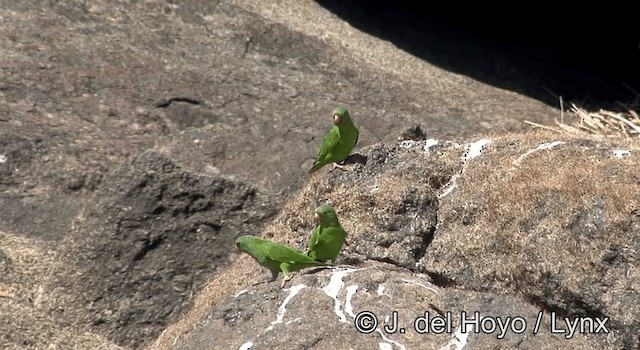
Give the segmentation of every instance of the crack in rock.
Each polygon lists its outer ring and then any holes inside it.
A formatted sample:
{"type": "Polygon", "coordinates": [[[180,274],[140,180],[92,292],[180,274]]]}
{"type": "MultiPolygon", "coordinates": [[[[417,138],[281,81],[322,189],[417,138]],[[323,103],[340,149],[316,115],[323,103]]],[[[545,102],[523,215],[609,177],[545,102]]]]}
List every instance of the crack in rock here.
{"type": "Polygon", "coordinates": [[[181,102],[190,104],[194,105],[198,105],[202,104],[202,101],[193,98],[187,97],[172,97],[167,99],[166,99],[156,102],[154,105],[155,108],[164,108],[169,107],[172,103],[177,102],[181,102]]]}

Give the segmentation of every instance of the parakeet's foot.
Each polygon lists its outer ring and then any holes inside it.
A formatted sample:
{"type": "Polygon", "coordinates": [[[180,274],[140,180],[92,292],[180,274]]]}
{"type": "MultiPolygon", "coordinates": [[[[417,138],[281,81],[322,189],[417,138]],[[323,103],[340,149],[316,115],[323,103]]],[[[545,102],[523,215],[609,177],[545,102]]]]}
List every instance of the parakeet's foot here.
{"type": "Polygon", "coordinates": [[[342,170],[347,170],[347,165],[343,164],[333,163],[334,169],[337,168],[341,169],[342,170]]]}
{"type": "Polygon", "coordinates": [[[287,281],[289,281],[292,277],[292,275],[288,275],[283,278],[280,288],[284,288],[285,285],[287,281]]]}

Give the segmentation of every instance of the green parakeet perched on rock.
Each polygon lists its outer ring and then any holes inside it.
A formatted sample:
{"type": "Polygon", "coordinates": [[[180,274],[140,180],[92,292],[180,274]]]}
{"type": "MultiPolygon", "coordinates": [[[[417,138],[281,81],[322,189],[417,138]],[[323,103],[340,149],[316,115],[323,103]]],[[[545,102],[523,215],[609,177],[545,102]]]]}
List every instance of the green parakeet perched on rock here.
{"type": "Polygon", "coordinates": [[[322,145],[318,152],[318,156],[313,166],[307,174],[311,174],[328,164],[341,162],[348,158],[351,152],[357,143],[359,135],[359,130],[353,123],[347,110],[342,107],[338,107],[333,110],[334,125],[330,131],[325,137],[322,145]]]}
{"type": "Polygon", "coordinates": [[[323,204],[316,208],[315,213],[315,217],[317,225],[312,232],[309,244],[307,255],[316,260],[323,262],[329,260],[333,263],[340,252],[346,239],[347,233],[341,226],[334,208],[327,204],[323,204]]]}
{"type": "Polygon", "coordinates": [[[280,271],[284,274],[284,278],[280,287],[284,287],[285,283],[292,277],[288,273],[309,267],[326,265],[309,257],[299,250],[264,239],[249,235],[245,235],[237,238],[235,242],[237,249],[250,255],[261,265],[269,269],[273,276],[266,282],[272,282],[276,280],[280,271]]]}

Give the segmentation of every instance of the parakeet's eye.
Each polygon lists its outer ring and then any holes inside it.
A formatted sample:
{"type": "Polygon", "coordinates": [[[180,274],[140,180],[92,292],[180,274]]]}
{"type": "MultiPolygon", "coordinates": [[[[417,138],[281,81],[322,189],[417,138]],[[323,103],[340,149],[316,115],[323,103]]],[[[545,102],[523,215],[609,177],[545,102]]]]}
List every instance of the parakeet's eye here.
{"type": "Polygon", "coordinates": [[[334,124],[339,124],[341,121],[341,116],[337,114],[334,114],[334,124]]]}

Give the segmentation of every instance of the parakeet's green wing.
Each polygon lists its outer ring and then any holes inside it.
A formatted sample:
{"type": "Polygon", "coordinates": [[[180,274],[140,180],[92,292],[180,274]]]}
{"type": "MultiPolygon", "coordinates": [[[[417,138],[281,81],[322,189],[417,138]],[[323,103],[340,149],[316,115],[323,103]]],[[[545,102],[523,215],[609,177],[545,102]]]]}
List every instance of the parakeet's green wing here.
{"type": "Polygon", "coordinates": [[[299,250],[286,246],[278,244],[272,241],[248,235],[244,235],[237,238],[235,243],[237,248],[253,257],[259,264],[271,270],[273,276],[267,281],[275,281],[280,271],[286,275],[282,282],[281,287],[291,278],[290,272],[313,266],[320,266],[327,265],[309,257],[299,250]]]}
{"type": "Polygon", "coordinates": [[[353,145],[354,148],[356,146],[359,139],[359,129],[356,129],[358,128],[354,126],[355,130],[355,141],[353,145]]]}
{"type": "Polygon", "coordinates": [[[345,159],[348,157],[353,149],[357,144],[359,137],[359,129],[349,120],[349,125],[345,125],[342,131],[341,137],[343,141],[345,149],[345,159]]]}
{"type": "Polygon", "coordinates": [[[307,254],[316,260],[323,262],[329,260],[334,261],[340,252],[345,241],[347,234],[340,224],[338,217],[334,208],[327,204],[324,204],[317,207],[315,211],[320,220],[320,224],[315,228],[312,234],[312,240],[310,243],[310,248],[307,254]]]}
{"type": "Polygon", "coordinates": [[[308,256],[310,252],[314,251],[316,246],[318,242],[320,230],[320,226],[318,224],[313,230],[310,238],[309,243],[307,254],[308,256]]]}
{"type": "Polygon", "coordinates": [[[299,265],[303,266],[308,265],[319,265],[319,263],[306,255],[300,251],[296,250],[292,248],[277,244],[269,244],[271,245],[265,246],[266,250],[265,255],[270,259],[276,261],[283,262],[295,265],[299,265]]]}
{"type": "Polygon", "coordinates": [[[335,260],[339,254],[345,241],[347,234],[345,230],[338,226],[339,227],[323,227],[318,237],[317,242],[312,250],[310,248],[310,255],[319,261],[335,260]]]}
{"type": "Polygon", "coordinates": [[[339,146],[340,142],[340,138],[339,129],[334,127],[330,131],[323,140],[323,143],[318,153],[318,157],[315,163],[320,163],[327,164],[332,162],[333,155],[333,151],[339,146]]]}

